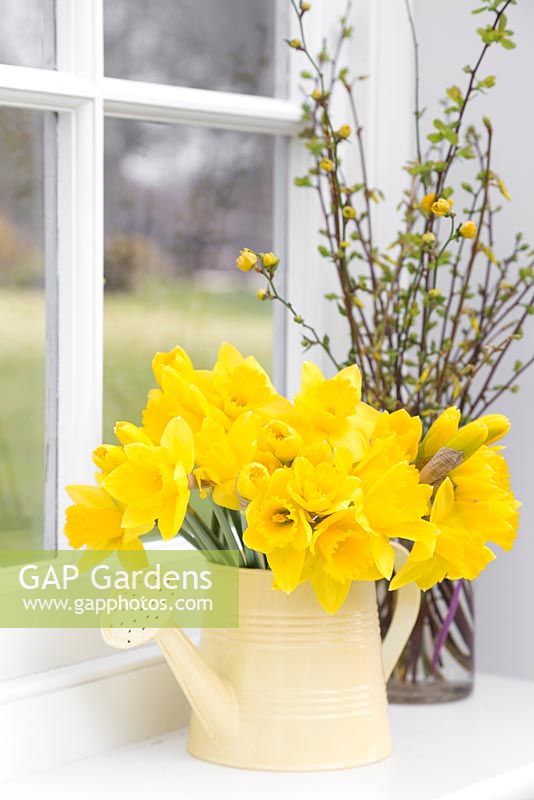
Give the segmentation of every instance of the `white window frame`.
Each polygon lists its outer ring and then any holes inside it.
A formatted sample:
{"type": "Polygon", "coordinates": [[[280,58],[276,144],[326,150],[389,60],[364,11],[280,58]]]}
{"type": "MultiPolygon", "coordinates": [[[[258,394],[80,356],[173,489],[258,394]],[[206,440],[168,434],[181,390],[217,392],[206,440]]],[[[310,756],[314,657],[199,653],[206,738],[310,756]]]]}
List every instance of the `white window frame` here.
{"type": "MultiPolygon", "coordinates": [[[[319,212],[313,192],[293,188],[293,176],[305,173],[309,163],[301,142],[296,138],[301,112],[298,74],[304,66],[299,53],[290,53],[288,100],[108,78],[104,76],[103,37],[103,0],[56,0],[56,70],[0,65],[0,105],[58,112],[57,215],[57,268],[59,319],[57,341],[57,395],[49,399],[48,419],[55,424],[57,414],[57,462],[50,460],[51,490],[55,495],[54,514],[47,514],[45,539],[50,544],[55,538],[60,548],[68,547],[63,531],[64,511],[68,501],[64,485],[94,481],[90,453],[100,441],[102,426],[103,318],[103,133],[105,116],[276,135],[274,187],[275,200],[274,245],[284,261],[279,278],[301,314],[323,330],[333,317],[322,298],[329,281],[309,281],[310,266],[316,261],[319,212]]],[[[143,660],[136,653],[111,656],[96,631],[0,631],[1,662],[0,667],[0,702],[14,693],[12,679],[70,665],[77,675],[90,658],[98,673],[105,672],[104,660],[114,676],[118,657],[126,672],[143,660]]],[[[378,28],[379,21],[398,17],[397,0],[361,0],[354,12],[364,33],[347,62],[358,72],[375,71],[376,82],[384,79],[392,65],[385,57],[393,42],[409,56],[409,41],[399,42],[396,24],[378,28]]],[[[298,380],[301,353],[299,329],[277,307],[274,314],[275,336],[275,383],[292,394],[298,380]]],[[[315,50],[337,21],[344,7],[344,0],[316,0],[306,23],[315,50]]],[[[364,114],[373,128],[382,126],[377,98],[370,100],[375,90],[371,87],[364,114]]],[[[375,154],[371,153],[372,173],[381,173],[375,154]]],[[[290,14],[291,35],[296,35],[295,22],[290,14]]],[[[79,679],[70,677],[66,685],[76,684],[79,679]]],[[[276,0],[283,8],[287,0],[276,0]]]]}

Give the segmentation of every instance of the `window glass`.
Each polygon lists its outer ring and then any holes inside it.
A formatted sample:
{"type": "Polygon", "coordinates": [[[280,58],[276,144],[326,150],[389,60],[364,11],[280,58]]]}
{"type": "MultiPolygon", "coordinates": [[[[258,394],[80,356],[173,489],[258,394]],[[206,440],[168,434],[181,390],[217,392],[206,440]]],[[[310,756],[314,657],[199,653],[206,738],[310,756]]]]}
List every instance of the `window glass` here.
{"type": "Polygon", "coordinates": [[[53,68],[55,62],[54,51],[54,16],[53,11],[54,5],[51,0],[2,0],[1,7],[0,34],[0,63],[28,67],[53,68]]]}
{"type": "Polygon", "coordinates": [[[282,41],[285,29],[283,24],[287,16],[286,0],[150,0],[105,0],[105,69],[107,76],[216,90],[233,91],[261,95],[277,95],[286,93],[278,81],[277,70],[283,68],[287,47],[282,41]]]}
{"type": "Polygon", "coordinates": [[[53,114],[0,107],[0,302],[0,373],[2,390],[0,394],[0,549],[43,546],[43,507],[45,476],[44,462],[45,450],[44,428],[45,410],[45,314],[45,225],[45,175],[53,177],[55,137],[55,123],[53,114]]]}
{"type": "Polygon", "coordinates": [[[271,363],[271,303],[257,301],[255,275],[240,273],[234,265],[239,248],[246,245],[263,250],[272,248],[273,137],[180,126],[108,119],[105,130],[105,316],[104,436],[110,441],[115,419],[139,420],[148,387],[152,386],[151,360],[154,353],[180,344],[188,351],[197,367],[211,367],[221,341],[230,341],[247,354],[254,353],[269,370],[271,363]]]}

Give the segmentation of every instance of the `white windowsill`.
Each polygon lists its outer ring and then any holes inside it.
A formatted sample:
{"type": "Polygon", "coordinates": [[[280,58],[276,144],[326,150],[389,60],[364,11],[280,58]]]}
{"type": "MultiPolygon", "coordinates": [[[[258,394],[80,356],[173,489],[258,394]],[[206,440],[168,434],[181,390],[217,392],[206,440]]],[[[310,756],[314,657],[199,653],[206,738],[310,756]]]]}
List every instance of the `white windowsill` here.
{"type": "Polygon", "coordinates": [[[393,706],[390,711],[395,749],[393,756],[384,762],[355,770],[304,774],[251,772],[218,767],[195,760],[186,753],[186,731],[157,736],[9,784],[9,800],[31,796],[61,800],[74,797],[81,800],[98,797],[126,797],[130,800],[159,796],[166,797],[203,798],[213,796],[262,799],[276,797],[307,798],[335,796],[339,800],[361,798],[367,800],[531,800],[534,796],[534,683],[492,676],[478,676],[476,692],[468,700],[436,706],[393,706]]]}

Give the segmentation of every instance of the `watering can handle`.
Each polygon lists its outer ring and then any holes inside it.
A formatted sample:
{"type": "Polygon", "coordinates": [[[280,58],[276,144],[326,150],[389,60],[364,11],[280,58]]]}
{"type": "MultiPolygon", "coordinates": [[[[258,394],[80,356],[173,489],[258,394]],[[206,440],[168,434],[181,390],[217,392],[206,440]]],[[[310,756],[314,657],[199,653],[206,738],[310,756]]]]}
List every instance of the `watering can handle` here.
{"type": "MultiPolygon", "coordinates": [[[[391,623],[383,642],[382,654],[385,680],[386,682],[389,678],[415,625],[419,611],[421,599],[421,592],[415,583],[411,583],[396,591],[396,605],[391,623]]],[[[399,570],[404,564],[409,554],[406,548],[395,542],[391,542],[395,552],[395,571],[399,570]]]]}

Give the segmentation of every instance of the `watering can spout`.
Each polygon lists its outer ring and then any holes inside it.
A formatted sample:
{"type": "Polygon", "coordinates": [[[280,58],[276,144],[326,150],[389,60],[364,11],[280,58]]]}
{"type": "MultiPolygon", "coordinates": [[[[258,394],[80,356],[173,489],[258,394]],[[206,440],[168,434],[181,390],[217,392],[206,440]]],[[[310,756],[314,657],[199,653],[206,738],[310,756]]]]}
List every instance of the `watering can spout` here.
{"type": "Polygon", "coordinates": [[[233,688],[214,671],[191,641],[180,629],[172,628],[152,629],[148,628],[132,629],[112,627],[104,627],[101,632],[107,644],[120,649],[127,649],[144,644],[153,639],[158,643],[170,668],[192,707],[194,713],[215,745],[223,745],[236,737],[239,726],[239,711],[233,688]]]}
{"type": "Polygon", "coordinates": [[[197,717],[214,743],[223,744],[232,740],[237,734],[239,723],[239,713],[237,701],[232,687],[220,677],[208,664],[189,638],[179,629],[160,630],[157,640],[173,673],[197,717]]]}

